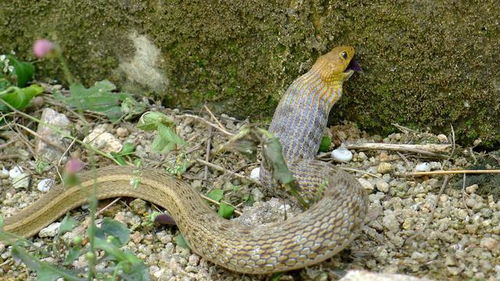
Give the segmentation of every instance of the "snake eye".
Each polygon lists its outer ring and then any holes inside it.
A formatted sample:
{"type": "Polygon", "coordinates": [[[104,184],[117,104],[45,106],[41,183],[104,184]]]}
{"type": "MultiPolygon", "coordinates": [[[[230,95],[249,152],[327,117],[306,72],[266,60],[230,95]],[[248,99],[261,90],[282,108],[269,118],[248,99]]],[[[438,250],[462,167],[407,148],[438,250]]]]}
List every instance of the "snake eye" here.
{"type": "Polygon", "coordinates": [[[348,56],[347,52],[344,51],[340,53],[340,55],[343,59],[347,59],[348,57],[348,56]]]}

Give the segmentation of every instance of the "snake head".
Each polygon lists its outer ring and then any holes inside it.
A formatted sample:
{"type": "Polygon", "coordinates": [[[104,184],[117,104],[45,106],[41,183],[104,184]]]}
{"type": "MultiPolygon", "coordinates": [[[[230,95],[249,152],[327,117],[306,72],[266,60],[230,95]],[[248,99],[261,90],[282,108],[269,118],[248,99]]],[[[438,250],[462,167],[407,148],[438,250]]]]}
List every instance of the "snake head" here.
{"type": "Polygon", "coordinates": [[[356,71],[361,71],[361,68],[357,62],[353,58],[355,54],[354,48],[350,46],[339,46],[334,48],[329,52],[319,57],[313,66],[312,70],[317,71],[320,75],[322,80],[328,83],[341,84],[345,81],[350,78],[352,74],[356,71]]]}

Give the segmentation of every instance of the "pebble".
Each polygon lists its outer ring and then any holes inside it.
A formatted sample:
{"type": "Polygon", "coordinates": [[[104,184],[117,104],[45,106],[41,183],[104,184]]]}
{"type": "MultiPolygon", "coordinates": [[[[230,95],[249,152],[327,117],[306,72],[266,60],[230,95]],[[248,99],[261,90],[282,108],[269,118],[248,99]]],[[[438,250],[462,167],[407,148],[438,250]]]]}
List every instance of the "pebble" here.
{"type": "Polygon", "coordinates": [[[400,225],[398,221],[394,212],[390,210],[385,210],[383,220],[382,218],[382,222],[383,226],[387,228],[390,232],[395,233],[399,232],[400,228],[400,225]]]}
{"type": "Polygon", "coordinates": [[[442,143],[448,143],[448,138],[447,136],[443,134],[439,134],[438,136],[437,134],[437,137],[441,144],[442,143]]]}
{"type": "Polygon", "coordinates": [[[123,127],[120,127],[116,129],[116,135],[119,137],[126,137],[130,134],[129,133],[128,129],[123,127]]]}
{"type": "Polygon", "coordinates": [[[481,247],[486,248],[491,251],[495,250],[499,251],[498,250],[500,246],[497,240],[493,238],[490,237],[486,237],[481,239],[480,244],[481,247]]]}
{"type": "Polygon", "coordinates": [[[363,188],[363,189],[368,190],[373,190],[374,188],[373,184],[369,181],[363,178],[358,178],[359,183],[360,183],[363,188]]]}
{"type": "Polygon", "coordinates": [[[37,188],[39,191],[43,192],[47,192],[55,185],[55,181],[54,180],[50,178],[45,178],[47,179],[43,179],[38,183],[37,188]]]}
{"type": "MultiPolygon", "coordinates": [[[[70,135],[70,129],[71,122],[65,115],[50,108],[46,108],[42,110],[41,121],[38,126],[37,131],[38,135],[42,136],[46,140],[50,141],[52,143],[57,144],[61,147],[67,147],[69,144],[69,139],[65,138],[61,133],[55,131],[50,127],[55,127],[64,134],[70,135]]],[[[37,141],[35,149],[35,153],[42,159],[48,162],[59,160],[63,154],[60,150],[49,144],[40,138],[37,138],[37,141]]]]}
{"type": "Polygon", "coordinates": [[[375,186],[378,190],[382,192],[387,193],[389,192],[389,184],[383,180],[377,180],[375,184],[375,186]]]}
{"type": "Polygon", "coordinates": [[[430,163],[426,162],[422,162],[424,163],[418,163],[415,167],[415,171],[418,172],[427,172],[431,170],[431,166],[430,163]]]}
{"type": "Polygon", "coordinates": [[[9,171],[7,169],[3,168],[2,169],[1,171],[0,169],[0,179],[5,179],[9,178],[9,171]]]}
{"type": "Polygon", "coordinates": [[[377,173],[378,172],[382,174],[389,173],[393,170],[393,168],[392,164],[386,162],[382,162],[378,165],[377,169],[377,173]]]}
{"type": "Polygon", "coordinates": [[[59,228],[61,224],[60,222],[55,222],[46,227],[41,230],[40,231],[38,235],[43,238],[44,237],[54,237],[57,235],[59,228]]]}
{"type": "Polygon", "coordinates": [[[353,157],[353,153],[344,147],[341,146],[341,147],[331,151],[331,156],[335,161],[340,162],[349,162],[353,157]]]}
{"type": "Polygon", "coordinates": [[[130,206],[133,212],[139,215],[143,215],[147,213],[147,202],[141,199],[134,199],[130,204],[130,206]]]}
{"type": "Polygon", "coordinates": [[[9,175],[12,186],[16,189],[26,189],[28,188],[30,183],[31,177],[28,173],[24,172],[22,168],[20,166],[16,166],[9,171],[9,175]]]}
{"type": "Polygon", "coordinates": [[[252,170],[250,174],[250,178],[254,179],[255,180],[259,180],[260,178],[260,167],[259,167],[252,169],[252,170]]]}
{"type": "Polygon", "coordinates": [[[91,131],[89,135],[84,138],[83,142],[90,144],[101,151],[109,153],[114,152],[119,152],[123,147],[121,143],[115,136],[105,130],[107,130],[106,124],[97,126],[91,131]]]}
{"type": "Polygon", "coordinates": [[[470,194],[474,194],[477,190],[478,189],[478,185],[476,184],[472,184],[474,185],[471,185],[465,188],[466,192],[470,194]]]}

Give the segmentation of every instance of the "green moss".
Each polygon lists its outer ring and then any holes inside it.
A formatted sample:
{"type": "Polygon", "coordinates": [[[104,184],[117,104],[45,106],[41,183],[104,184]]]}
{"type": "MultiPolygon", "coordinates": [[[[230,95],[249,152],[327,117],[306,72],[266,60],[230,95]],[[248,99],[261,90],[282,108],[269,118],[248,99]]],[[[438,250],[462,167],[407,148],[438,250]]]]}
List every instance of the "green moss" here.
{"type": "MultiPolygon", "coordinates": [[[[159,94],[172,106],[192,107],[207,102],[214,110],[242,117],[251,116],[264,119],[271,115],[281,95],[296,77],[308,70],[317,56],[340,44],[348,44],[356,47],[364,72],[352,78],[346,85],[346,93],[332,115],[333,122],[346,118],[359,124],[361,128],[384,134],[395,129],[391,123],[448,133],[452,125],[460,143],[467,144],[479,137],[486,148],[500,145],[498,73],[497,59],[499,55],[497,17],[500,11],[496,1],[490,0],[474,3],[450,0],[436,1],[400,1],[397,6],[391,1],[284,1],[242,0],[225,2],[189,1],[57,1],[53,0],[31,1],[11,0],[0,8],[1,43],[0,52],[16,51],[22,58],[33,59],[30,50],[34,39],[44,37],[58,41],[66,52],[71,69],[87,86],[110,76],[119,84],[123,77],[111,75],[119,62],[133,55],[134,49],[127,36],[132,30],[145,35],[162,51],[161,67],[170,81],[169,91],[159,94]]],[[[51,79],[62,76],[57,64],[45,61],[37,64],[39,79],[51,79]]]]}

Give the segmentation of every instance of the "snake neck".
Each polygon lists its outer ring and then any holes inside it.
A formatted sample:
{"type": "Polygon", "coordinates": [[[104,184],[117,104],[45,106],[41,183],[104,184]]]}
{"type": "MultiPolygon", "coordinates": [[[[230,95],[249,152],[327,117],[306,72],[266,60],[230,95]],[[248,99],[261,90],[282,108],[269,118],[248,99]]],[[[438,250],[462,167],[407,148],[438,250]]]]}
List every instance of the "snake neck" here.
{"type": "Polygon", "coordinates": [[[342,81],[325,81],[321,78],[321,74],[318,69],[313,68],[307,73],[295,80],[286,92],[279,104],[276,110],[270,126],[270,132],[274,133],[280,140],[283,147],[283,153],[286,161],[288,162],[300,159],[311,159],[317,153],[324,130],[327,124],[329,112],[337,100],[341,97],[342,91],[342,81]]]}

